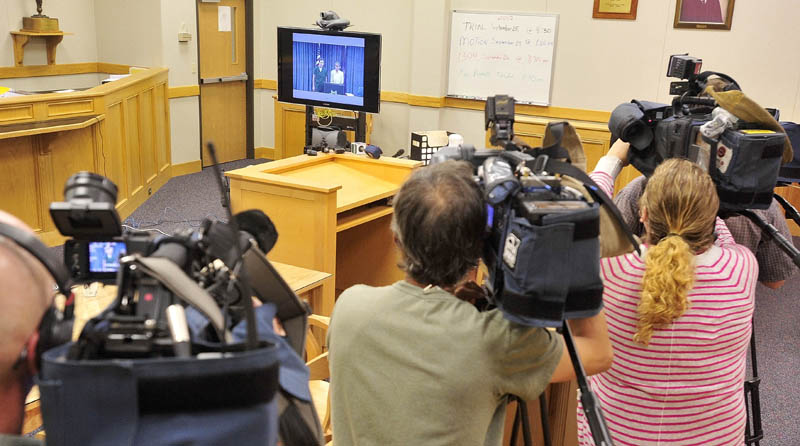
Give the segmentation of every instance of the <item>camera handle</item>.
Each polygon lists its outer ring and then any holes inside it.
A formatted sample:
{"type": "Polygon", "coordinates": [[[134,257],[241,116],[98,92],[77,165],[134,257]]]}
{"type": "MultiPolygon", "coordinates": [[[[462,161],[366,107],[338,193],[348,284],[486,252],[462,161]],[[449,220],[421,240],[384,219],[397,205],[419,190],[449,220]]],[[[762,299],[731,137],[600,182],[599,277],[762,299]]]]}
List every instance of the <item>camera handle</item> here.
{"type": "Polygon", "coordinates": [[[574,369],[580,394],[580,398],[585,416],[587,420],[596,446],[613,446],[613,442],[605,420],[600,407],[595,398],[594,394],[588,384],[586,379],[586,375],[576,349],[568,324],[565,322],[562,329],[562,334],[572,362],[574,369]]]}
{"type": "MultiPolygon", "coordinates": [[[[785,237],[778,231],[776,227],[766,222],[762,217],[750,210],[742,210],[737,213],[748,218],[758,226],[779,245],[784,252],[789,256],[794,264],[800,268],[800,251],[785,237]]],[[[776,199],[787,211],[787,215],[800,225],[800,216],[795,208],[782,197],[776,194],[774,195],[776,199]]]]}

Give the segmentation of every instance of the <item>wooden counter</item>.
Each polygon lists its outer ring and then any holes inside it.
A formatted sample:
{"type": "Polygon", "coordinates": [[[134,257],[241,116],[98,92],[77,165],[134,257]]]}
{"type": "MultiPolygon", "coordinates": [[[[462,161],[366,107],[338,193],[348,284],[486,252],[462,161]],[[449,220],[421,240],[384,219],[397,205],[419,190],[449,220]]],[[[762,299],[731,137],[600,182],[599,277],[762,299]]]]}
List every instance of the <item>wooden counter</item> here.
{"type": "MultiPolygon", "coordinates": [[[[414,168],[420,166],[421,162],[388,158],[375,160],[347,153],[312,156],[303,155],[226,172],[230,180],[231,205],[234,212],[250,209],[261,209],[272,219],[279,234],[277,243],[268,256],[271,260],[333,274],[336,290],[341,291],[355,284],[387,285],[402,278],[403,274],[397,267],[397,256],[389,226],[392,210],[386,201],[395,194],[414,168]]],[[[325,285],[323,289],[322,307],[313,309],[315,313],[330,317],[336,291],[325,285]]]]}
{"type": "Polygon", "coordinates": [[[121,217],[125,218],[169,179],[171,165],[169,111],[167,91],[167,68],[155,68],[134,73],[128,77],[83,91],[34,95],[0,99],[0,208],[17,216],[34,229],[43,241],[51,246],[63,243],[64,238],[59,234],[50,218],[48,209],[51,202],[63,200],[63,188],[67,179],[76,172],[86,170],[101,174],[112,180],[119,189],[117,207],[121,217]]]}

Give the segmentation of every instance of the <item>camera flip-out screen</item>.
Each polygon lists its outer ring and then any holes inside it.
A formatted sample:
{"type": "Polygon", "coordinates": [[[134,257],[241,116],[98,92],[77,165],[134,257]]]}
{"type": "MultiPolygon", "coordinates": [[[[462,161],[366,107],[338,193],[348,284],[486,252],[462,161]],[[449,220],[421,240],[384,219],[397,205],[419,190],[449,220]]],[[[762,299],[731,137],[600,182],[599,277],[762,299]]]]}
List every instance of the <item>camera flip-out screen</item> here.
{"type": "Polygon", "coordinates": [[[101,242],[88,242],[89,268],[90,273],[116,273],[119,269],[119,259],[126,254],[126,246],[125,242],[111,241],[105,241],[101,242]]]}

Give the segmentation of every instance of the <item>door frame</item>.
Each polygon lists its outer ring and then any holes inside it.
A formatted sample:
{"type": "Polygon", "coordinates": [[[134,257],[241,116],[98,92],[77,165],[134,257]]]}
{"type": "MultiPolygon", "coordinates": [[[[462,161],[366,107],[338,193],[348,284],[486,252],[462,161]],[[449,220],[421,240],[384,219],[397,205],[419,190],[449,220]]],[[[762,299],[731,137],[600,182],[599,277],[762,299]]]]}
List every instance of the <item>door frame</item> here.
{"type": "MultiPolygon", "coordinates": [[[[254,0],[244,0],[245,8],[245,17],[246,73],[247,75],[246,86],[246,159],[254,159],[254,28],[254,0]]],[[[197,37],[197,80],[198,88],[201,85],[200,61],[201,57],[199,41],[200,37],[199,12],[198,4],[203,0],[195,0],[195,5],[197,37]]],[[[198,115],[200,140],[201,144],[199,148],[199,157],[202,167],[203,161],[202,114],[202,102],[200,99],[201,91],[198,89],[198,115]]]]}

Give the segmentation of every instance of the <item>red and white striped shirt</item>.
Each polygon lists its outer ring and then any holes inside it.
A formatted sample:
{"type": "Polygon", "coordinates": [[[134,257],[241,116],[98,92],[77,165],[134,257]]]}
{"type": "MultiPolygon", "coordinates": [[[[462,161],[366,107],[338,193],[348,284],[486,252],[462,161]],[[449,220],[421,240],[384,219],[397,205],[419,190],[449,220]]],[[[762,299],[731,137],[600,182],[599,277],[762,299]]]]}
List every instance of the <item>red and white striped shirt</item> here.
{"type": "MultiPolygon", "coordinates": [[[[694,287],[688,295],[689,309],[669,326],[655,329],[648,346],[632,341],[637,329],[639,303],[645,266],[643,258],[634,253],[601,260],[601,272],[604,284],[604,302],[609,334],[614,350],[613,366],[606,372],[590,377],[589,382],[601,406],[615,444],[622,446],[665,445],[743,445],[746,417],[743,389],[747,350],[751,332],[758,267],[754,255],[746,248],[735,243],[723,221],[718,218],[716,225],[717,240],[714,246],[694,257],[696,274],[694,287]]],[[[602,159],[591,176],[607,194],[612,195],[616,167],[610,159],[602,159]]],[[[578,434],[581,445],[594,445],[588,424],[579,406],[578,415],[578,434]]]]}

